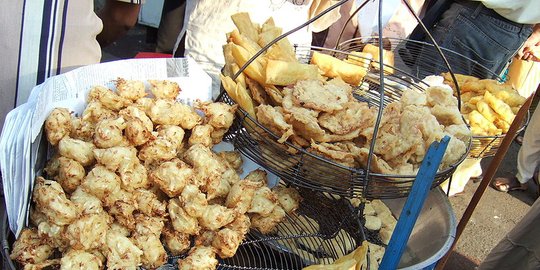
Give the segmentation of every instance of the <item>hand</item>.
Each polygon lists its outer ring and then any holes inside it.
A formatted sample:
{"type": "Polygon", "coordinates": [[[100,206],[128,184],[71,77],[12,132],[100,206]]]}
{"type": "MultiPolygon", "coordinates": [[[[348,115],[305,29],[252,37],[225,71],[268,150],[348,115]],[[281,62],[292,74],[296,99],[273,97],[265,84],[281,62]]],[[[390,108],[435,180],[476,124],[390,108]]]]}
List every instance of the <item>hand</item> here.
{"type": "Polygon", "coordinates": [[[522,60],[531,61],[540,62],[540,41],[533,46],[525,47],[523,50],[523,54],[521,57],[522,60]]]}
{"type": "Polygon", "coordinates": [[[531,35],[527,40],[519,51],[518,54],[518,58],[529,61],[540,61],[540,24],[536,24],[533,29],[533,33],[531,35]]]}

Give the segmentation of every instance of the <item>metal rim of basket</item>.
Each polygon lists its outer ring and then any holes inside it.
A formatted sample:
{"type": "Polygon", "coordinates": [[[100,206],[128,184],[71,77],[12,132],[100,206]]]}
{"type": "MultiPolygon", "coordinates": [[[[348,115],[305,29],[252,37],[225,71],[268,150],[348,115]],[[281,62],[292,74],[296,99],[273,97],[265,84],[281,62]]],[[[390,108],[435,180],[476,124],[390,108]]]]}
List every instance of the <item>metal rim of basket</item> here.
{"type": "MultiPolygon", "coordinates": [[[[292,225],[291,229],[278,223],[278,228],[285,231],[286,236],[269,236],[254,232],[250,232],[240,246],[242,247],[244,252],[262,255],[271,262],[265,262],[270,265],[286,263],[277,268],[270,268],[262,262],[260,266],[245,266],[251,263],[257,264],[261,256],[253,256],[254,261],[242,259],[240,255],[225,259],[219,259],[218,267],[229,269],[259,270],[264,269],[295,269],[295,267],[319,262],[309,260],[294,252],[295,248],[291,243],[278,245],[277,241],[287,241],[293,239],[302,239],[301,244],[312,244],[319,241],[323,242],[333,238],[340,243],[340,247],[333,247],[329,250],[309,252],[314,258],[329,263],[331,258],[337,259],[340,253],[347,253],[352,251],[344,248],[346,246],[357,247],[362,241],[367,240],[363,225],[360,216],[363,211],[359,208],[355,208],[350,201],[335,195],[318,192],[310,195],[319,198],[314,200],[315,204],[302,201],[298,210],[303,213],[291,215],[287,213],[286,219],[292,225]],[[297,234],[307,228],[316,228],[312,221],[316,221],[319,231],[308,234],[297,234]],[[324,206],[328,215],[333,216],[331,220],[327,216],[319,213],[324,206]],[[337,237],[341,229],[347,232],[346,236],[337,237]],[[332,232],[321,232],[321,228],[332,229],[332,232]],[[283,256],[276,259],[277,254],[271,252],[285,253],[278,255],[283,256]],[[312,219],[298,219],[303,215],[312,219]],[[337,212],[336,203],[338,203],[341,212],[337,212]],[[321,240],[313,240],[316,236],[321,240]],[[317,255],[324,256],[318,259],[317,255]],[[261,247],[262,244],[268,248],[261,247]]],[[[15,270],[19,268],[10,257],[9,229],[6,209],[2,207],[0,215],[0,240],[2,244],[2,255],[4,266],[11,270],[15,270]]],[[[158,268],[162,270],[175,269],[176,260],[185,257],[185,255],[176,256],[169,255],[166,263],[158,268]]],[[[304,194],[309,191],[305,189],[298,191],[304,194]]],[[[138,269],[144,270],[146,268],[140,267],[138,269]]],[[[367,254],[368,263],[370,258],[367,254]]]]}

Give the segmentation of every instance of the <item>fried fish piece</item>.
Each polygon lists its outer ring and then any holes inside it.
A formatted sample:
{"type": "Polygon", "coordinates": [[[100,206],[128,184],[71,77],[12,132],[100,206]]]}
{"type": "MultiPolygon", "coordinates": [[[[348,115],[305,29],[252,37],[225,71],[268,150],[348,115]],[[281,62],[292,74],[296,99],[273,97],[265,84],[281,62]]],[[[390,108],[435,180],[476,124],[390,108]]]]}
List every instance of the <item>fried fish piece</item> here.
{"type": "Polygon", "coordinates": [[[143,161],[147,164],[153,163],[157,161],[163,161],[170,160],[176,157],[177,153],[177,144],[168,139],[158,136],[156,139],[148,142],[142,146],[138,154],[139,159],[143,161]]]}
{"type": "Polygon", "coordinates": [[[257,214],[253,215],[251,219],[251,228],[254,228],[260,231],[261,233],[266,234],[271,233],[276,231],[277,225],[285,219],[286,213],[281,206],[277,205],[268,216],[264,216],[257,214]]]}
{"type": "Polygon", "coordinates": [[[95,124],[104,119],[112,118],[116,118],[118,116],[117,112],[114,111],[106,107],[100,102],[96,100],[94,101],[89,101],[82,115],[82,120],[83,122],[87,122],[95,124]]]}
{"type": "Polygon", "coordinates": [[[120,185],[120,178],[113,171],[108,170],[105,166],[98,165],[93,168],[83,180],[82,182],[82,186],[85,192],[89,193],[97,197],[103,202],[105,202],[107,198],[114,194],[119,192],[121,188],[120,185]]]}
{"type": "Polygon", "coordinates": [[[205,114],[206,119],[207,123],[216,129],[228,129],[232,124],[234,119],[234,115],[237,109],[238,105],[236,104],[231,106],[231,105],[221,102],[199,102],[194,106],[198,109],[202,110],[205,114]]]}
{"type": "Polygon", "coordinates": [[[79,186],[71,195],[70,199],[75,205],[78,208],[82,215],[99,214],[104,212],[100,199],[93,195],[84,191],[83,187],[79,186]]]}
{"type": "Polygon", "coordinates": [[[230,208],[234,208],[238,212],[243,214],[247,212],[251,206],[251,203],[255,194],[255,191],[262,187],[263,182],[257,182],[246,180],[241,180],[234,184],[231,188],[226,200],[225,205],[230,208]]]}
{"type": "Polygon", "coordinates": [[[111,171],[115,172],[116,171],[123,172],[131,168],[137,163],[139,163],[137,156],[137,149],[133,147],[115,146],[117,147],[113,147],[104,149],[94,149],[93,153],[98,163],[102,165],[111,171]]]}
{"type": "Polygon", "coordinates": [[[281,185],[274,188],[273,187],[273,191],[277,196],[279,204],[284,210],[287,213],[291,213],[297,209],[299,208],[302,198],[299,193],[298,190],[292,187],[288,187],[282,186],[281,185]]]}
{"type": "Polygon", "coordinates": [[[190,184],[185,186],[179,198],[182,204],[185,211],[192,217],[200,218],[202,215],[207,205],[208,207],[208,202],[205,194],[200,191],[197,186],[190,184]]]}
{"type": "Polygon", "coordinates": [[[237,231],[227,228],[223,228],[216,233],[212,241],[212,245],[215,249],[219,257],[223,259],[233,257],[244,238],[244,236],[237,231]]]}
{"type": "Polygon", "coordinates": [[[137,202],[138,207],[138,211],[148,216],[164,217],[167,213],[167,201],[160,201],[157,196],[152,192],[148,190],[143,188],[139,188],[134,191],[134,196],[137,202]]]}
{"type": "Polygon", "coordinates": [[[221,159],[207,147],[200,144],[195,144],[188,149],[184,154],[184,160],[194,168],[198,177],[203,180],[202,183],[201,190],[207,193],[207,199],[210,200],[221,195],[219,191],[223,174],[227,169],[225,162],[221,159]]]}
{"type": "Polygon", "coordinates": [[[70,132],[69,137],[80,140],[88,142],[92,142],[95,130],[95,124],[91,122],[87,121],[83,121],[83,119],[78,117],[73,117],[71,123],[72,127],[70,132]]]}
{"type": "Polygon", "coordinates": [[[142,266],[148,269],[154,269],[166,263],[167,254],[159,238],[159,235],[151,234],[140,234],[136,233],[132,238],[135,245],[143,252],[141,258],[142,266]]]}
{"type": "Polygon", "coordinates": [[[113,230],[109,230],[106,237],[107,268],[110,269],[136,269],[141,263],[142,259],[143,251],[137,247],[131,239],[123,235],[118,232],[113,230]]]}
{"type": "Polygon", "coordinates": [[[242,167],[243,162],[241,156],[241,154],[237,151],[223,151],[218,153],[217,154],[217,155],[227,162],[228,165],[232,168],[237,171],[240,171],[242,167]]]}
{"type": "Polygon", "coordinates": [[[216,230],[232,222],[236,216],[236,212],[234,209],[230,209],[224,206],[216,204],[212,204],[205,207],[202,214],[199,218],[200,225],[205,228],[209,230],[216,230]]]}
{"type": "Polygon", "coordinates": [[[60,140],[64,137],[70,134],[72,129],[71,118],[72,120],[71,114],[69,110],[65,108],[54,108],[51,112],[45,121],[45,131],[47,136],[47,140],[53,145],[57,145],[60,140]]]}

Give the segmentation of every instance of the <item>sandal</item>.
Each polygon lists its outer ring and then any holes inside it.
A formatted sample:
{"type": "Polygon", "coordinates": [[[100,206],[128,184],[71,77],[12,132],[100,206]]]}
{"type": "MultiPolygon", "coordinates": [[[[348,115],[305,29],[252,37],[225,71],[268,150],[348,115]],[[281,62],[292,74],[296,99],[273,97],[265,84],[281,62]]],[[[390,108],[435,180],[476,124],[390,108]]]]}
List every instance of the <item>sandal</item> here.
{"type": "Polygon", "coordinates": [[[498,177],[491,183],[492,187],[497,190],[501,192],[507,192],[517,190],[526,191],[528,188],[527,184],[520,184],[516,177],[498,177]]]}

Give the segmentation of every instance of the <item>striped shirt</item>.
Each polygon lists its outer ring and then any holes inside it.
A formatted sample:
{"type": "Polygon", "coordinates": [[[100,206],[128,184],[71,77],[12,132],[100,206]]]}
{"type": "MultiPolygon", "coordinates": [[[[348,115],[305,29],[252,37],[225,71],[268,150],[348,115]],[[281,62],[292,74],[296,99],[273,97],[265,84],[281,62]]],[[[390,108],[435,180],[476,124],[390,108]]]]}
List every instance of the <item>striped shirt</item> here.
{"type": "MultiPolygon", "coordinates": [[[[101,19],[94,13],[94,0],[21,0],[19,1],[4,1],[0,14],[1,35],[0,44],[0,128],[3,127],[5,116],[10,110],[26,101],[33,87],[41,83],[47,78],[73,69],[77,67],[100,62],[101,50],[96,38],[102,29],[101,19]]],[[[139,4],[141,0],[116,0],[130,3],[139,4]]]]}

